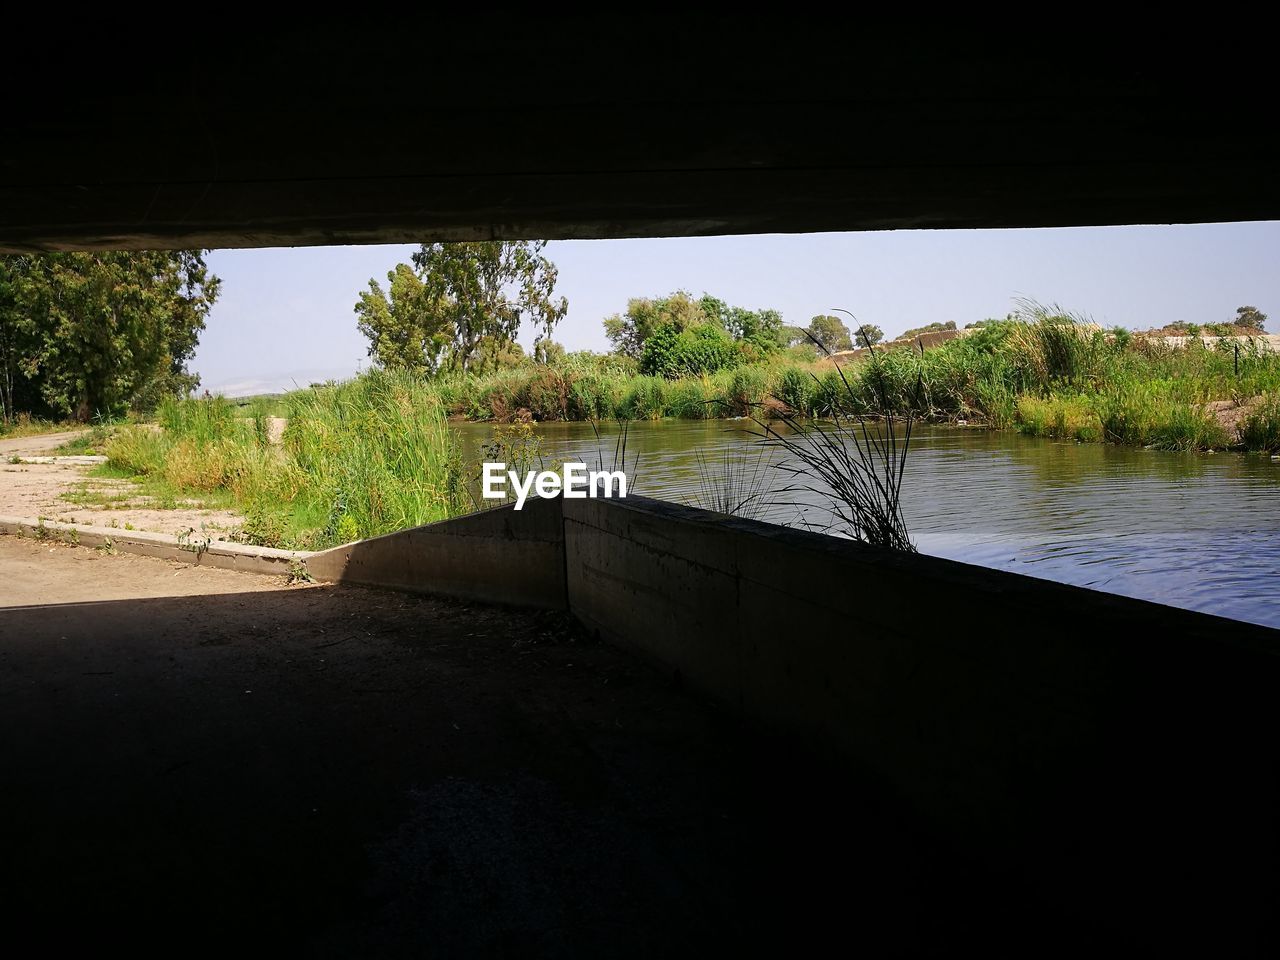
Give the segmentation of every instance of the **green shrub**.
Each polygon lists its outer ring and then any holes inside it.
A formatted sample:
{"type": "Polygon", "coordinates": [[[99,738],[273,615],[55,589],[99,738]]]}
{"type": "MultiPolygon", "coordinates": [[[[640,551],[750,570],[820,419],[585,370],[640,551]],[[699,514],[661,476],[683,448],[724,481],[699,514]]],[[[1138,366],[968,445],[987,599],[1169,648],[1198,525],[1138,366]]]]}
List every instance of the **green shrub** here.
{"type": "Polygon", "coordinates": [[[200,446],[238,433],[243,425],[233,404],[221,396],[199,399],[166,397],[160,404],[157,411],[157,421],[170,437],[190,440],[200,446]]]}
{"type": "Polygon", "coordinates": [[[1239,440],[1247,449],[1272,453],[1280,452],[1280,394],[1264,395],[1261,402],[1242,422],[1239,429],[1239,440]]]}
{"type": "Polygon", "coordinates": [[[568,419],[569,414],[569,401],[575,375],[571,372],[558,370],[548,365],[538,365],[531,371],[518,396],[519,406],[528,409],[535,420],[543,421],[568,419]]]}
{"type": "Polygon", "coordinates": [[[782,370],[779,376],[776,392],[777,398],[798,415],[807,417],[814,415],[816,394],[819,385],[811,374],[795,367],[787,367],[782,370]]]}
{"type": "Polygon", "coordinates": [[[1022,394],[1016,401],[1016,413],[1019,431],[1035,436],[1094,441],[1102,436],[1102,425],[1093,407],[1085,398],[1076,396],[1054,396],[1045,398],[1022,394]]]}
{"type": "Polygon", "coordinates": [[[1095,403],[1101,424],[1103,438],[1110,442],[1134,445],[1147,445],[1170,450],[1211,449],[1228,445],[1229,439],[1213,417],[1192,396],[1187,384],[1167,381],[1124,382],[1100,395],[1095,403]]]}
{"type": "Polygon", "coordinates": [[[172,443],[166,435],[152,428],[139,426],[121,429],[107,442],[105,451],[110,465],[133,476],[144,476],[157,475],[163,472],[166,455],[172,443]]]}
{"type": "Polygon", "coordinates": [[[663,323],[646,339],[639,363],[640,373],[672,379],[709,374],[735,367],[743,363],[744,357],[737,344],[716,324],[705,323],[677,332],[673,324],[663,323]]]}
{"type": "Polygon", "coordinates": [[[618,416],[622,397],[622,390],[618,379],[597,373],[586,373],[576,377],[570,386],[568,400],[568,417],[573,420],[595,420],[612,419],[618,416]]]}
{"type": "Polygon", "coordinates": [[[727,391],[724,400],[730,416],[750,416],[767,397],[767,380],[763,371],[758,367],[741,367],[733,371],[729,379],[727,391]]]}
{"type": "Polygon", "coordinates": [[[686,419],[706,419],[717,415],[718,404],[714,403],[714,399],[709,390],[710,382],[701,378],[687,378],[673,382],[667,392],[667,407],[671,416],[686,419]]]}
{"type": "Polygon", "coordinates": [[[624,419],[651,420],[661,419],[666,414],[666,381],[660,377],[652,376],[638,376],[631,381],[629,387],[618,408],[619,415],[624,419]]]}

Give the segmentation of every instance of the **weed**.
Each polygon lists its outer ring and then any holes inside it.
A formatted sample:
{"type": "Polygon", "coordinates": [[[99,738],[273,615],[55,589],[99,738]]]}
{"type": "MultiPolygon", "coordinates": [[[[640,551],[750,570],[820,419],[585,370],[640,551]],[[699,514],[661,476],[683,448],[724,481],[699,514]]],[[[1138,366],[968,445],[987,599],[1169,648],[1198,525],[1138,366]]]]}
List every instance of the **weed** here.
{"type": "Polygon", "coordinates": [[[287,584],[292,585],[317,582],[314,576],[311,574],[303,561],[298,559],[292,559],[290,562],[290,571],[287,578],[287,584]]]}
{"type": "Polygon", "coordinates": [[[181,549],[195,554],[197,561],[207,552],[211,544],[211,539],[205,535],[197,535],[194,528],[190,527],[177,533],[177,545],[181,549]]]}
{"type": "Polygon", "coordinates": [[[699,449],[696,455],[699,473],[699,489],[694,498],[696,506],[709,511],[752,519],[757,518],[768,505],[767,497],[769,492],[771,458],[769,449],[760,447],[754,456],[741,454],[734,448],[725,446],[718,457],[709,456],[699,449]]]}
{"type": "Polygon", "coordinates": [[[1240,426],[1239,431],[1239,439],[1248,449],[1272,453],[1280,452],[1280,392],[1264,396],[1261,402],[1253,409],[1240,426]]]}
{"type": "Polygon", "coordinates": [[[808,492],[825,499],[833,519],[827,530],[835,529],[851,538],[879,547],[915,552],[901,509],[901,490],[910,444],[915,404],[908,404],[902,423],[901,435],[878,352],[868,344],[870,358],[863,381],[871,385],[882,418],[869,421],[865,416],[850,420],[839,412],[841,408],[855,408],[863,404],[858,388],[838,363],[834,369],[840,380],[828,400],[833,411],[830,422],[801,423],[794,414],[782,411],[777,424],[758,412],[752,416],[764,445],[780,448],[786,456],[776,467],[792,477],[790,484],[778,492],[808,492]]]}

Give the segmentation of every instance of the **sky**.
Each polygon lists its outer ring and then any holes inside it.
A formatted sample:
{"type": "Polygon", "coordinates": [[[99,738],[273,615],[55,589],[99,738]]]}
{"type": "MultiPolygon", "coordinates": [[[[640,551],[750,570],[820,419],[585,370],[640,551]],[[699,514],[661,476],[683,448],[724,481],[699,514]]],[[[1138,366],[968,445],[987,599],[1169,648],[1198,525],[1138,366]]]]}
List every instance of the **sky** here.
{"type": "MultiPolygon", "coordinates": [[[[910,231],[549,242],[546,253],[559,269],[558,293],[568,297],[569,309],[554,336],[570,350],[607,350],[601,320],[624,310],[629,297],[660,297],[678,289],[712,294],[738,307],[779,309],[788,324],[805,325],[812,316],[841,307],[892,336],[910,327],[950,320],[960,325],[1007,314],[1021,295],[1090,315],[1097,323],[1143,329],[1181,320],[1201,324],[1228,321],[1239,305],[1252,304],[1271,316],[1267,330],[1280,332],[1280,222],[1233,224],[958,231],[910,231]]],[[[354,304],[371,277],[382,281],[397,262],[409,262],[414,245],[213,250],[207,261],[224,283],[191,366],[209,390],[234,395],[281,390],[323,379],[350,376],[369,365],[366,340],[357,332],[354,304]]],[[[534,331],[525,329],[520,340],[530,347],[534,331]]]]}

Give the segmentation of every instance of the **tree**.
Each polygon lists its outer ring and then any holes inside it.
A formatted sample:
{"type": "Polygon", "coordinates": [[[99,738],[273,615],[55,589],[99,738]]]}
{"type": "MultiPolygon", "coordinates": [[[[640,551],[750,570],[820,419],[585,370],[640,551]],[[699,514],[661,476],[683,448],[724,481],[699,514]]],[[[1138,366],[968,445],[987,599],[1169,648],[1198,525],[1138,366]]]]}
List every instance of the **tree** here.
{"type": "Polygon", "coordinates": [[[640,372],[649,375],[663,376],[670,379],[713,373],[738,366],[743,362],[743,352],[717,323],[705,322],[678,332],[672,323],[661,324],[645,342],[639,364],[640,372]]]}
{"type": "Polygon", "coordinates": [[[812,342],[809,338],[806,328],[798,326],[788,325],[784,325],[781,331],[781,335],[784,342],[784,346],[790,347],[800,344],[808,344],[812,347],[812,342]]]}
{"type": "Polygon", "coordinates": [[[496,356],[517,338],[522,323],[529,321],[538,329],[536,343],[548,338],[567,311],[567,299],[553,297],[559,271],[542,253],[546,241],[477,241],[424,244],[412,257],[422,284],[424,301],[434,329],[452,331],[450,363],[466,371],[481,357],[477,347],[488,337],[484,356],[496,356]]]}
{"type": "Polygon", "coordinates": [[[724,317],[723,324],[727,332],[735,339],[753,344],[763,350],[771,350],[780,348],[786,345],[787,340],[781,313],[774,309],[749,310],[739,307],[729,308],[724,317]]]}
{"type": "Polygon", "coordinates": [[[1263,313],[1254,306],[1242,306],[1237,309],[1234,323],[1239,326],[1253,328],[1264,332],[1267,315],[1263,313]]]}
{"type": "Polygon", "coordinates": [[[877,326],[868,324],[863,324],[856,329],[853,337],[855,344],[867,347],[872,346],[880,342],[884,336],[882,329],[877,326]]]}
{"type": "Polygon", "coordinates": [[[644,343],[662,324],[670,325],[675,334],[709,321],[708,308],[714,310],[720,302],[706,296],[697,301],[688,292],[679,290],[662,299],[632,298],[628,300],[626,314],[612,316],[604,320],[605,331],[615,352],[639,359],[643,351],[644,343]]]}
{"type": "Polygon", "coordinates": [[[165,394],[188,392],[200,382],[187,368],[207,316],[220,291],[220,280],[209,272],[201,250],[11,255],[0,257],[0,398],[6,418],[21,410],[75,416],[85,422],[94,413],[117,414],[130,405],[146,406],[165,394]]]}
{"type": "Polygon", "coordinates": [[[662,325],[670,325],[676,334],[707,324],[713,325],[734,340],[748,343],[765,352],[787,346],[786,328],[779,312],[771,309],[752,310],[729,306],[726,302],[706,293],[696,300],[688,291],[678,290],[666,297],[654,299],[634,298],[629,300],[625,314],[612,316],[603,320],[606,334],[613,346],[614,352],[637,358],[642,356],[645,343],[662,325]]]}
{"type": "Polygon", "coordinates": [[[456,334],[447,319],[448,311],[429,297],[422,281],[408,264],[400,263],[386,275],[390,285],[385,293],[376,280],[369,280],[369,290],[362,293],[355,307],[358,318],[358,328],[370,341],[369,354],[379,365],[391,369],[401,369],[428,374],[435,373],[447,357],[456,334]]]}
{"type": "Polygon", "coordinates": [[[821,352],[828,353],[852,349],[852,344],[848,328],[838,317],[827,315],[820,315],[812,318],[806,331],[812,342],[816,342],[821,352]]]}

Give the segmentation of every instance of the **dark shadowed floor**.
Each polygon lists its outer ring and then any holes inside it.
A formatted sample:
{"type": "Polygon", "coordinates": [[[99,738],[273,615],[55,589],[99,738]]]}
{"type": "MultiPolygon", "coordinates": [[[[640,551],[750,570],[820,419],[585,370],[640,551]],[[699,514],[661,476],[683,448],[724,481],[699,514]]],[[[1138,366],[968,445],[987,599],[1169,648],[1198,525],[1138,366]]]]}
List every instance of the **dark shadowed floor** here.
{"type": "Polygon", "coordinates": [[[621,652],[593,642],[562,618],[352,588],[298,587],[247,576],[0,538],[0,809],[0,907],[8,936],[36,935],[44,943],[283,946],[293,955],[659,956],[672,953],[816,949],[834,936],[878,954],[989,940],[1017,907],[1016,897],[941,850],[866,785],[816,759],[744,731],[730,716],[685,694],[672,680],[621,652]],[[143,598],[63,603],[86,592],[143,598]]]}

